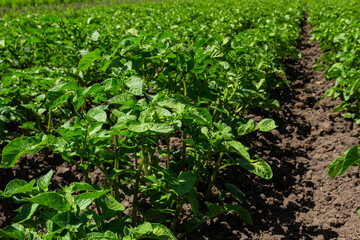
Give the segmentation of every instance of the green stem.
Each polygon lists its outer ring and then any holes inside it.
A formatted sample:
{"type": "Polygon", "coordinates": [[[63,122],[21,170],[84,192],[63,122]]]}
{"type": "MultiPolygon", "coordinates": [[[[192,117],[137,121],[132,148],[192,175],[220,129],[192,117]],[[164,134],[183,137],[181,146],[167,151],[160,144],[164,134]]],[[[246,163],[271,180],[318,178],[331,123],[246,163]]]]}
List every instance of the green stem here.
{"type": "Polygon", "coordinates": [[[178,218],[181,212],[183,203],[184,203],[184,200],[179,196],[178,196],[176,208],[176,210],[173,220],[172,220],[170,228],[171,230],[175,230],[176,225],[178,220],[178,218]]]}
{"type": "Polygon", "coordinates": [[[185,80],[185,78],[183,78],[184,94],[184,96],[187,96],[187,88],[185,80]]]}
{"type": "Polygon", "coordinates": [[[49,109],[48,120],[48,129],[47,130],[50,135],[51,133],[51,127],[52,113],[52,109],[49,109]]]}
{"type": "MultiPolygon", "coordinates": [[[[114,167],[115,169],[119,169],[120,167],[120,159],[118,146],[119,144],[118,138],[119,139],[118,135],[114,135],[114,142],[115,154],[115,158],[114,167]]],[[[120,178],[116,177],[116,181],[120,180],[118,179],[120,178]]]]}
{"type": "Polygon", "coordinates": [[[166,141],[167,155],[167,169],[171,168],[170,167],[170,153],[169,140],[169,136],[166,136],[166,141]]]}
{"type": "MultiPolygon", "coordinates": [[[[120,167],[120,158],[118,146],[119,144],[118,138],[119,139],[118,135],[114,135],[114,140],[115,156],[114,169],[119,169],[120,167]]],[[[113,197],[119,202],[121,202],[119,189],[118,184],[120,184],[119,176],[116,176],[115,181],[113,184],[113,188],[112,193],[113,197]]],[[[123,218],[121,212],[118,212],[117,217],[119,219],[123,218]]]]}
{"type": "MultiPolygon", "coordinates": [[[[220,98],[218,98],[216,102],[215,107],[218,107],[220,103],[220,98]]],[[[212,117],[213,115],[213,119],[214,118],[217,111],[218,110],[214,109],[213,113],[212,117]]]]}
{"type": "Polygon", "coordinates": [[[151,175],[149,171],[149,162],[146,149],[144,142],[144,139],[142,135],[141,137],[141,147],[142,157],[144,160],[144,169],[145,173],[147,176],[151,175]]]}
{"type": "Polygon", "coordinates": [[[138,207],[138,198],[140,182],[140,176],[141,170],[144,164],[144,158],[142,155],[141,160],[139,166],[136,173],[136,180],[134,188],[133,201],[132,218],[132,227],[136,227],[138,207]]]}
{"type": "Polygon", "coordinates": [[[208,200],[211,196],[212,195],[211,190],[214,185],[215,180],[217,173],[218,172],[220,163],[221,163],[222,157],[224,153],[222,151],[219,155],[219,157],[215,164],[215,166],[212,173],[210,178],[210,182],[208,186],[206,196],[205,194],[205,199],[208,200]]]}

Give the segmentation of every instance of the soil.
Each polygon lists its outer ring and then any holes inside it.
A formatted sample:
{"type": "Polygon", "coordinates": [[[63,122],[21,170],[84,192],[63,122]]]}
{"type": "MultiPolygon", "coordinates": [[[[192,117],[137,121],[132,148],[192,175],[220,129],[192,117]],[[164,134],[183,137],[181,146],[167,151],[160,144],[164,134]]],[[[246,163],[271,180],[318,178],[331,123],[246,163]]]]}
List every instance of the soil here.
{"type": "MultiPolygon", "coordinates": [[[[309,43],[311,26],[303,24],[303,32],[298,47],[303,57],[299,59],[287,59],[285,64],[287,76],[291,83],[275,97],[281,103],[282,111],[264,111],[256,108],[251,115],[257,122],[264,118],[273,118],[278,125],[277,129],[267,133],[255,132],[241,141],[251,149],[251,155],[258,154],[271,165],[274,175],[273,180],[264,180],[240,168],[233,167],[220,172],[215,185],[221,187],[229,181],[234,184],[246,194],[246,202],[242,205],[252,213],[254,225],[247,225],[237,214],[229,213],[209,221],[184,238],[189,240],[196,239],[267,239],[360,239],[360,235],[356,230],[360,223],[355,210],[360,203],[360,176],[358,168],[351,168],[342,176],[331,180],[328,176],[327,165],[342,152],[359,142],[360,129],[356,124],[341,117],[340,113],[332,113],[333,109],[341,100],[322,99],[324,92],[334,84],[324,78],[323,72],[314,72],[312,68],[316,61],[322,54],[318,42],[309,43]]],[[[55,156],[50,156],[46,162],[39,153],[22,157],[12,169],[0,169],[0,189],[4,189],[7,183],[14,178],[20,178],[28,181],[46,174],[52,168],[55,172],[52,187],[68,184],[74,181],[84,181],[80,170],[55,156]]],[[[11,218],[15,215],[13,210],[19,207],[10,199],[0,199],[0,229],[11,223],[11,218]]],[[[94,170],[92,180],[99,184],[102,180],[100,171],[94,170]]],[[[182,143],[175,138],[174,146],[182,143]]]]}

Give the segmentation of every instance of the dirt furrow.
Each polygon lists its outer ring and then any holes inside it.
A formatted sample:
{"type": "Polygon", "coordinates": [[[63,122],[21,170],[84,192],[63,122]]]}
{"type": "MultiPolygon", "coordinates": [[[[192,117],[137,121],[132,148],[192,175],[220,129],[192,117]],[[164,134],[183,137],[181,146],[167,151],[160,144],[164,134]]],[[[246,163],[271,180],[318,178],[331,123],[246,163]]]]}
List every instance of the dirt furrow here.
{"type": "Polygon", "coordinates": [[[250,209],[254,222],[254,226],[246,226],[236,214],[231,214],[209,221],[207,226],[203,226],[188,239],[330,239],[360,239],[355,229],[360,223],[355,210],[360,203],[360,179],[358,169],[352,169],[341,177],[336,177],[333,181],[328,177],[327,168],[328,164],[342,152],[354,145],[359,143],[359,128],[356,124],[341,117],[340,113],[332,113],[333,108],[341,101],[328,98],[323,100],[322,96],[333,83],[325,79],[323,72],[313,72],[313,65],[322,54],[318,42],[309,43],[311,26],[305,23],[302,27],[303,32],[298,47],[302,55],[300,59],[288,59],[286,63],[286,71],[288,79],[293,83],[278,96],[274,96],[281,101],[282,111],[267,111],[257,110],[254,114],[258,121],[265,117],[272,117],[276,122],[279,128],[268,133],[254,133],[245,144],[251,148],[253,153],[261,156],[271,164],[275,176],[270,182],[260,179],[240,169],[230,169],[223,171],[218,186],[227,182],[235,183],[246,195],[246,208],[250,209]]]}

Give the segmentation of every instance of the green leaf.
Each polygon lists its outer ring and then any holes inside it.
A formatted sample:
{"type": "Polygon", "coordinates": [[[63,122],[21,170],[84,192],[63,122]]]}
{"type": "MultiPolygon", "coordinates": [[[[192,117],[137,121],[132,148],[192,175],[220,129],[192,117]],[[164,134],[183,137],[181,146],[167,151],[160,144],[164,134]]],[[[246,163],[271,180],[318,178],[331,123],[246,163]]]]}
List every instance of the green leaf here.
{"type": "Polygon", "coordinates": [[[30,154],[36,153],[37,152],[44,148],[46,143],[48,142],[47,136],[43,134],[31,137],[23,137],[17,138],[13,140],[8,144],[6,146],[3,150],[2,154],[2,158],[0,166],[0,168],[9,168],[13,166],[21,155],[30,154]]]}
{"type": "Polygon", "coordinates": [[[133,132],[142,133],[147,131],[151,129],[151,124],[149,123],[141,123],[141,124],[136,121],[131,121],[126,124],[126,125],[128,129],[129,130],[133,132]]]}
{"type": "Polygon", "coordinates": [[[314,66],[313,67],[314,72],[315,71],[319,71],[327,69],[326,68],[326,66],[324,65],[316,65],[314,66]]]}
{"type": "Polygon", "coordinates": [[[136,232],[136,234],[141,236],[142,235],[146,235],[151,233],[153,229],[151,223],[147,222],[145,222],[139,225],[134,229],[136,232]]]}
{"type": "Polygon", "coordinates": [[[131,107],[136,103],[136,98],[131,94],[127,93],[124,93],[117,95],[107,101],[112,104],[120,104],[125,105],[131,107]]]}
{"type": "Polygon", "coordinates": [[[236,213],[244,219],[247,224],[253,224],[251,216],[249,212],[241,206],[240,205],[236,205],[226,204],[222,206],[218,205],[219,204],[214,204],[207,202],[205,202],[205,205],[208,207],[209,211],[209,217],[212,218],[217,216],[223,213],[230,212],[234,212],[236,213]]]}
{"type": "Polygon", "coordinates": [[[199,212],[199,202],[196,196],[199,194],[193,189],[188,193],[187,192],[186,197],[189,202],[191,206],[192,210],[196,216],[199,212]]]}
{"type": "Polygon", "coordinates": [[[79,87],[78,86],[75,81],[71,81],[66,83],[56,85],[52,88],[48,90],[54,92],[57,91],[71,90],[75,90],[79,87]]]}
{"type": "Polygon", "coordinates": [[[114,198],[110,195],[103,195],[99,200],[98,202],[100,207],[101,207],[103,215],[104,215],[105,219],[109,219],[116,216],[117,212],[126,210],[125,209],[125,207],[114,198]]]}
{"type": "Polygon", "coordinates": [[[50,170],[48,173],[40,178],[39,179],[37,182],[37,186],[38,186],[40,190],[46,191],[47,190],[49,185],[50,185],[51,179],[53,175],[53,170],[50,170]]]}
{"type": "Polygon", "coordinates": [[[161,107],[167,108],[173,110],[174,112],[181,113],[185,111],[188,105],[190,105],[188,101],[186,100],[184,96],[180,95],[173,95],[175,96],[166,99],[157,103],[161,107]]]}
{"type": "Polygon", "coordinates": [[[60,227],[64,229],[74,230],[79,228],[82,224],[82,221],[78,218],[71,217],[71,213],[69,212],[60,212],[57,214],[52,218],[51,217],[51,221],[60,227]]]}
{"type": "Polygon", "coordinates": [[[248,161],[248,160],[241,158],[242,159],[237,159],[238,164],[245,169],[265,179],[271,179],[273,175],[271,168],[268,163],[263,160],[258,156],[255,157],[258,159],[248,161]]]}
{"type": "Polygon", "coordinates": [[[173,187],[173,188],[177,194],[182,195],[183,195],[190,192],[193,188],[196,182],[197,176],[191,171],[182,171],[179,175],[179,176],[176,183],[173,187]]]}
{"type": "MultiPolygon", "coordinates": [[[[106,233],[94,232],[93,232],[86,234],[86,236],[85,240],[117,240],[119,239],[116,235],[115,233],[108,231],[104,232],[106,233]]],[[[134,239],[129,238],[132,240],[134,239]]]]}
{"type": "Polygon", "coordinates": [[[16,218],[12,219],[17,223],[21,223],[32,218],[35,212],[36,212],[40,205],[39,204],[27,203],[26,203],[19,209],[20,213],[14,217],[16,218]]]}
{"type": "Polygon", "coordinates": [[[68,100],[72,94],[71,92],[68,92],[64,94],[59,94],[59,96],[55,95],[51,96],[53,94],[48,94],[48,96],[47,96],[49,101],[46,102],[45,107],[48,109],[53,109],[68,101],[68,100]]]}
{"type": "Polygon", "coordinates": [[[94,108],[93,108],[88,111],[87,116],[89,118],[98,122],[100,122],[105,123],[107,119],[107,115],[105,111],[101,108],[104,106],[99,106],[94,108]]]}
{"type": "Polygon", "coordinates": [[[93,41],[97,41],[100,35],[98,31],[95,31],[95,33],[94,31],[91,37],[91,38],[93,41]]]}
{"type": "Polygon", "coordinates": [[[139,123],[136,120],[137,117],[133,115],[125,115],[118,118],[117,123],[110,129],[117,130],[121,130],[127,127],[128,123],[130,125],[135,124],[135,125],[139,123]]]}
{"type": "Polygon", "coordinates": [[[9,226],[5,229],[0,229],[0,236],[4,237],[5,239],[8,238],[16,239],[21,240],[25,240],[26,238],[25,232],[25,228],[21,225],[16,223],[9,226]]]}
{"type": "Polygon", "coordinates": [[[202,108],[192,107],[194,108],[190,108],[186,113],[184,117],[186,119],[192,119],[196,121],[196,124],[202,125],[206,125],[207,127],[212,128],[212,117],[208,109],[202,108]]]}
{"type": "Polygon", "coordinates": [[[24,199],[30,202],[45,206],[60,211],[68,211],[70,208],[70,204],[65,198],[65,197],[57,193],[53,192],[48,192],[44,193],[41,193],[32,198],[24,199]]]}
{"type": "Polygon", "coordinates": [[[246,159],[248,161],[252,160],[251,159],[246,147],[244,145],[237,141],[226,141],[225,143],[225,147],[230,151],[234,152],[240,155],[246,159]]]}
{"type": "Polygon", "coordinates": [[[83,56],[79,62],[78,66],[78,70],[81,71],[87,70],[92,64],[93,63],[97,60],[102,59],[101,55],[100,57],[101,52],[100,49],[93,50],[95,51],[90,52],[84,56],[83,56]]]}
{"type": "Polygon", "coordinates": [[[95,191],[95,188],[89,184],[88,183],[80,182],[74,182],[70,184],[71,192],[82,191],[95,191]]]}
{"type": "Polygon", "coordinates": [[[133,94],[137,96],[143,96],[144,88],[144,82],[140,77],[132,76],[125,83],[128,88],[128,91],[133,94]]]}
{"type": "Polygon", "coordinates": [[[18,179],[15,179],[11,181],[6,185],[3,195],[7,198],[19,193],[25,193],[32,192],[34,184],[35,184],[36,180],[34,179],[28,183],[26,181],[18,179]]]}
{"type": "Polygon", "coordinates": [[[169,124],[163,123],[154,123],[151,128],[150,130],[157,133],[161,133],[166,134],[172,132],[174,130],[169,124]]]}
{"type": "Polygon", "coordinates": [[[339,174],[337,175],[342,175],[349,167],[356,163],[360,163],[360,159],[359,152],[360,145],[356,145],[351,148],[346,152],[344,161],[342,165],[342,168],[339,174]]]}
{"type": "Polygon", "coordinates": [[[169,229],[163,225],[158,223],[152,223],[152,230],[151,237],[160,240],[177,240],[177,239],[170,229],[169,229]]]}
{"type": "Polygon", "coordinates": [[[110,191],[111,190],[102,190],[104,191],[89,192],[83,193],[79,195],[76,196],[75,199],[76,204],[78,205],[81,211],[85,209],[87,207],[96,199],[100,197],[110,191]]]}
{"type": "Polygon", "coordinates": [[[220,61],[219,64],[221,66],[226,70],[229,69],[230,65],[228,62],[224,61],[220,61]]]}
{"type": "Polygon", "coordinates": [[[265,118],[266,119],[262,119],[257,125],[257,128],[261,130],[259,131],[267,132],[272,130],[276,128],[277,127],[274,120],[273,119],[265,118]]]}
{"type": "Polygon", "coordinates": [[[36,123],[34,122],[33,122],[29,121],[31,122],[26,122],[21,125],[20,128],[23,129],[35,130],[36,129],[35,125],[36,127],[36,123]]]}
{"type": "Polygon", "coordinates": [[[240,202],[238,203],[242,203],[245,197],[245,194],[239,189],[238,188],[238,187],[230,183],[225,183],[226,190],[230,192],[232,197],[233,197],[238,201],[240,202]]]}
{"type": "Polygon", "coordinates": [[[335,159],[329,164],[328,169],[328,173],[330,178],[332,179],[336,176],[337,176],[341,169],[345,158],[345,156],[339,156],[339,157],[335,159]]]}

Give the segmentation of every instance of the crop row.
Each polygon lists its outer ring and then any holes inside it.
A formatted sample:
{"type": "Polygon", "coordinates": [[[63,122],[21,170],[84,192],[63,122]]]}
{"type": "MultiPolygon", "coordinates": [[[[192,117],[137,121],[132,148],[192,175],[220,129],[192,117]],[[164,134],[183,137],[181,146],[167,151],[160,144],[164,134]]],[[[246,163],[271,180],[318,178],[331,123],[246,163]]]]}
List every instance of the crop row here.
{"type": "MultiPolygon", "coordinates": [[[[360,65],[359,61],[360,47],[360,22],[359,1],[350,0],[348,1],[330,1],[324,0],[322,1],[310,2],[310,22],[313,27],[312,33],[313,39],[319,41],[324,55],[318,61],[318,65],[314,67],[317,70],[326,69],[325,75],[327,79],[335,81],[334,86],[327,91],[325,95],[334,98],[339,98],[343,101],[339,105],[335,107],[334,112],[344,111],[343,117],[353,120],[360,125],[360,65]]],[[[328,171],[331,178],[344,174],[347,169],[352,166],[360,166],[360,145],[357,145],[346,151],[339,157],[331,162],[328,171]]],[[[360,206],[357,211],[360,215],[360,206]]]]}
{"type": "Polygon", "coordinates": [[[41,6],[57,4],[62,4],[81,3],[87,3],[91,2],[92,3],[97,1],[95,0],[0,0],[0,7],[11,8],[26,7],[41,6]]]}
{"type": "Polygon", "coordinates": [[[21,155],[42,152],[45,162],[50,152],[77,166],[86,178],[86,183],[73,183],[60,189],[49,190],[53,170],[36,181],[12,180],[0,194],[4,198],[13,197],[17,202],[24,203],[12,225],[0,231],[3,237],[22,239],[119,239],[138,239],[142,238],[173,239],[180,238],[211,218],[228,211],[235,212],[251,225],[252,220],[249,212],[241,206],[245,196],[235,183],[226,183],[223,189],[215,184],[217,173],[226,167],[239,166],[265,179],[272,178],[271,167],[259,156],[251,156],[240,137],[255,131],[269,131],[277,127],[272,119],[264,119],[257,123],[245,116],[252,108],[279,109],[279,103],[271,98],[270,91],[283,87],[287,80],[281,64],[287,56],[299,57],[299,53],[295,45],[300,33],[300,24],[305,8],[302,3],[290,1],[226,1],[183,1],[143,2],[110,6],[102,5],[77,11],[69,10],[63,13],[16,15],[10,13],[0,19],[0,27],[5,30],[0,33],[0,73],[2,77],[0,93],[0,137],[4,146],[0,168],[11,168],[21,155]],[[107,180],[106,186],[93,185],[89,176],[93,168],[100,169],[107,180]],[[178,218],[186,210],[192,216],[183,232],[178,232],[178,218]],[[170,139],[179,139],[180,147],[170,147],[170,139]],[[127,197],[132,199],[127,210],[121,203],[127,197]],[[231,193],[233,204],[225,199],[226,193],[231,193]]]}

